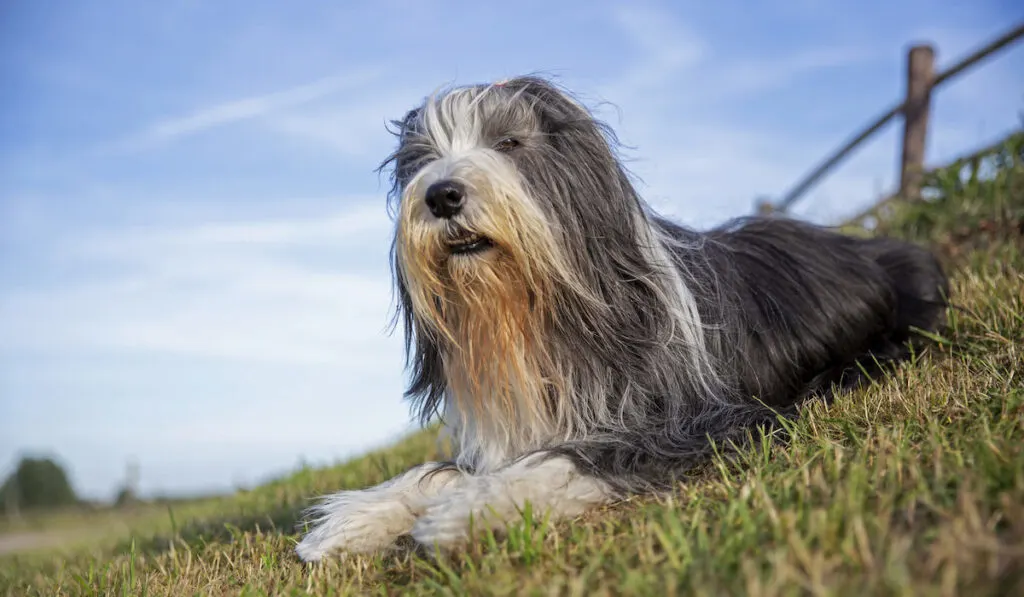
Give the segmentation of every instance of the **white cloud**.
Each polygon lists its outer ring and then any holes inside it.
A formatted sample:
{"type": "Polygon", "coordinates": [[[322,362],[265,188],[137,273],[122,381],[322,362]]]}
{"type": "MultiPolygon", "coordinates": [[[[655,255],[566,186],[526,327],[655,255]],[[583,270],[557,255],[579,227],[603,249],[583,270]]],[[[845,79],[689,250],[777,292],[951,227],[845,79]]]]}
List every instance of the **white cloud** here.
{"type": "Polygon", "coordinates": [[[615,9],[613,17],[632,43],[641,51],[642,59],[624,78],[617,81],[615,86],[617,90],[628,89],[639,91],[648,86],[664,86],[676,74],[700,63],[707,57],[707,44],[697,33],[662,10],[633,5],[628,8],[622,7],[615,9]]]}
{"type": "Polygon", "coordinates": [[[301,453],[321,463],[368,447],[409,428],[408,406],[401,401],[404,382],[400,334],[389,334],[392,289],[386,256],[392,224],[379,197],[346,197],[326,202],[320,216],[242,220],[92,231],[71,236],[53,245],[50,256],[66,269],[91,273],[59,282],[8,287],[0,298],[0,353],[24,361],[28,367],[5,370],[0,380],[6,391],[36,397],[28,402],[4,405],[2,455],[40,444],[70,458],[86,494],[104,495],[120,475],[125,458],[136,457],[142,465],[145,490],[224,489],[232,477],[253,482],[272,471],[291,468],[301,453]],[[35,421],[46,421],[46,434],[34,429],[35,421]]]}
{"type": "Polygon", "coordinates": [[[329,76],[290,88],[236,99],[197,108],[190,113],[150,124],[141,131],[113,144],[114,148],[122,150],[137,150],[246,120],[258,119],[347,91],[360,88],[380,77],[383,71],[378,68],[364,68],[355,71],[329,76]]]}
{"type": "Polygon", "coordinates": [[[383,196],[349,196],[329,201],[335,210],[316,217],[289,219],[285,218],[227,221],[212,223],[201,222],[188,226],[181,226],[168,229],[122,229],[112,236],[105,232],[76,239],[63,245],[65,254],[130,258],[147,249],[159,254],[190,248],[206,251],[222,247],[242,246],[323,245],[327,247],[344,241],[347,235],[370,233],[377,235],[387,235],[392,225],[385,211],[383,196]]]}
{"type": "MultiPolygon", "coordinates": [[[[629,104],[651,103],[654,99],[652,95],[678,82],[680,76],[693,70],[707,58],[707,44],[703,38],[673,16],[658,8],[634,5],[627,7],[614,7],[607,16],[612,24],[623,32],[626,46],[637,50],[638,56],[627,70],[599,83],[594,94],[598,100],[611,102],[620,107],[629,104]]],[[[685,101],[685,98],[673,98],[677,101],[685,101]]],[[[581,94],[586,101],[587,95],[581,94]]]]}
{"type": "Polygon", "coordinates": [[[325,146],[347,157],[368,157],[381,160],[389,150],[392,139],[385,129],[388,121],[401,118],[425,94],[423,89],[395,90],[378,88],[366,93],[352,96],[347,101],[327,106],[310,107],[302,110],[284,111],[270,115],[261,122],[264,128],[273,132],[319,146],[325,146]]]}
{"type": "Polygon", "coordinates": [[[169,229],[112,232],[102,236],[65,241],[57,256],[82,269],[108,272],[81,284],[70,283],[54,290],[43,289],[8,292],[0,303],[3,334],[0,345],[10,350],[70,350],[115,349],[148,352],[167,352],[192,356],[276,362],[345,364],[346,368],[371,365],[393,342],[382,334],[388,321],[391,293],[389,276],[384,259],[391,223],[380,203],[355,203],[344,214],[306,220],[205,224],[169,229]],[[353,256],[363,261],[375,254],[381,257],[378,270],[365,274],[345,271],[344,260],[353,256]],[[292,254],[297,250],[316,255],[314,262],[292,254]]]}
{"type": "Polygon", "coordinates": [[[720,69],[721,75],[711,79],[702,93],[702,101],[710,101],[722,97],[735,98],[768,90],[783,88],[798,79],[820,70],[858,64],[877,57],[878,52],[872,49],[846,46],[836,47],[817,47],[770,59],[756,58],[725,65],[720,69]]]}

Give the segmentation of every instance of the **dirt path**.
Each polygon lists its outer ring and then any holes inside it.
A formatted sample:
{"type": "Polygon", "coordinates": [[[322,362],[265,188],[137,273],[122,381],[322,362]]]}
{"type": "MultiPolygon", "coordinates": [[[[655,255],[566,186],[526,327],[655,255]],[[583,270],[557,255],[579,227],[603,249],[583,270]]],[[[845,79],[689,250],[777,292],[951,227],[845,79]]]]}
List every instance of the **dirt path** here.
{"type": "Polygon", "coordinates": [[[73,538],[71,534],[52,531],[44,532],[20,532],[0,535],[0,555],[4,555],[42,548],[55,547],[73,538]]]}

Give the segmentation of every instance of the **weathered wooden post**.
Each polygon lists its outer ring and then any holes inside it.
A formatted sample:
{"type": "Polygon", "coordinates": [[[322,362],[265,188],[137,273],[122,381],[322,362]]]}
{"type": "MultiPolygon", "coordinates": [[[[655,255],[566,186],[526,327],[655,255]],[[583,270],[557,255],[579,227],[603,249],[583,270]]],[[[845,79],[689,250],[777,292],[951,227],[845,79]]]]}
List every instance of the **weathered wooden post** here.
{"type": "Polygon", "coordinates": [[[776,211],[775,207],[769,197],[761,196],[755,202],[756,210],[759,215],[771,215],[776,211]]]}
{"type": "Polygon", "coordinates": [[[924,162],[932,86],[934,82],[934,48],[929,45],[916,45],[909,50],[907,62],[907,80],[906,97],[903,111],[904,119],[904,131],[902,143],[900,190],[899,194],[907,200],[916,201],[921,199],[921,190],[924,172],[924,162]]]}

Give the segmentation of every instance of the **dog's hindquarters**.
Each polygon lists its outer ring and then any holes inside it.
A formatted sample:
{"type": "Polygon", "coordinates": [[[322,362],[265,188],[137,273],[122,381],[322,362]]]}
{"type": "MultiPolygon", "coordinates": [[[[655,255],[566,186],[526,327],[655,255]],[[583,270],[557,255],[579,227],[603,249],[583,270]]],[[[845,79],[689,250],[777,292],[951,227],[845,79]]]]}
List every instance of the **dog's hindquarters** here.
{"type": "Polygon", "coordinates": [[[887,329],[871,338],[870,347],[862,355],[855,355],[846,362],[819,376],[811,384],[811,392],[829,395],[834,386],[850,390],[882,374],[892,366],[911,357],[915,350],[927,344],[929,335],[941,333],[945,327],[945,316],[949,295],[949,281],[936,257],[925,249],[911,243],[889,238],[857,239],[855,247],[859,254],[871,260],[882,272],[895,298],[887,329]]]}
{"type": "Polygon", "coordinates": [[[930,252],[914,244],[888,238],[862,240],[862,251],[886,272],[897,295],[898,301],[895,324],[891,340],[901,343],[914,340],[918,335],[914,329],[934,333],[940,332],[945,326],[945,313],[948,303],[950,289],[948,280],[936,257],[930,252]]]}

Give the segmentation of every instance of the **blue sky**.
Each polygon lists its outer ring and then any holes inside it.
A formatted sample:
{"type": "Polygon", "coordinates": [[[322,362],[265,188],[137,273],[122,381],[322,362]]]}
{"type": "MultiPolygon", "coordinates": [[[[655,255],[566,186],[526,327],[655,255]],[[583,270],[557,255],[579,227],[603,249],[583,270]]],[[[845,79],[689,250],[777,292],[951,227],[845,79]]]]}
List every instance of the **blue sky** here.
{"type": "MultiPolygon", "coordinates": [[[[76,487],[90,497],[111,497],[129,459],[139,463],[143,491],[182,493],[256,483],[305,461],[322,464],[388,441],[409,428],[399,337],[386,335],[391,306],[386,256],[391,226],[384,204],[385,183],[372,171],[392,146],[383,126],[439,85],[493,80],[528,72],[548,73],[595,105],[621,135],[644,196],[659,210],[699,227],[749,212],[757,195],[780,195],[821,158],[901,94],[904,46],[919,39],[937,43],[940,67],[1024,18],[1024,6],[1010,1],[912,2],[589,2],[276,2],[252,0],[136,2],[22,2],[5,3],[0,21],[0,473],[23,451],[57,454],[69,467],[76,487]]],[[[927,160],[936,165],[1018,128],[1024,104],[1024,44],[1019,44],[938,92],[927,160]]],[[[801,202],[798,214],[825,223],[856,211],[893,186],[899,126],[890,126],[801,202]]]]}

